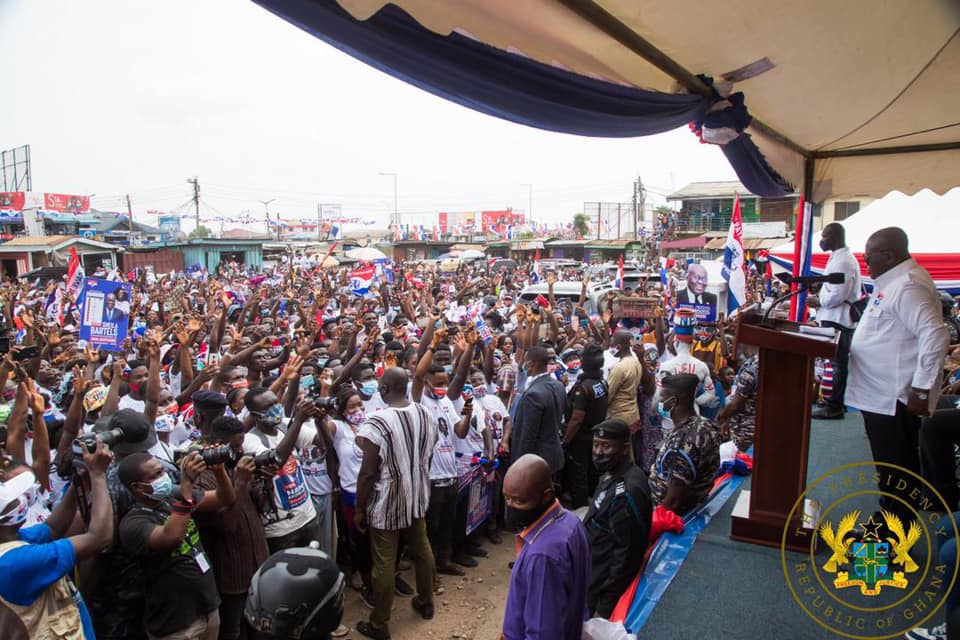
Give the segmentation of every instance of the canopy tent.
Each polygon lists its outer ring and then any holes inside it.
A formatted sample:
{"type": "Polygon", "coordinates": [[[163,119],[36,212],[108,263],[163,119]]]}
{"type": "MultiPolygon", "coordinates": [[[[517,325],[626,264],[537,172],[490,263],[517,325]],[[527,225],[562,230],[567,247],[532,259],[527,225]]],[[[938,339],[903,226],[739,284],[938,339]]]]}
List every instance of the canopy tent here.
{"type": "Polygon", "coordinates": [[[960,92],[951,89],[960,75],[960,3],[944,0],[911,3],[894,0],[811,0],[801,3],[770,3],[759,0],[734,0],[720,4],[703,0],[524,0],[460,0],[451,3],[426,0],[254,0],[262,6],[366,63],[433,93],[489,114],[540,128],[592,136],[630,137],[660,132],[694,121],[703,139],[718,142],[745,186],[758,195],[777,196],[801,185],[808,201],[857,196],[882,196],[894,188],[911,194],[924,186],[941,194],[958,183],[955,169],[960,163],[960,92]]]}
{"type": "MultiPolygon", "coordinates": [[[[898,226],[907,233],[911,253],[921,266],[928,270],[939,288],[955,291],[960,289],[960,243],[956,240],[960,232],[960,188],[953,188],[941,197],[926,188],[911,196],[898,192],[894,192],[872,203],[842,222],[845,232],[846,243],[858,260],[865,278],[869,281],[863,256],[867,239],[874,232],[885,227],[898,226]]],[[[792,241],[770,249],[770,258],[779,267],[789,270],[792,266],[794,246],[792,241]]],[[[812,255],[812,270],[822,274],[829,254],[817,251],[812,255]]],[[[820,234],[815,234],[813,246],[818,249],[820,234]]]]}

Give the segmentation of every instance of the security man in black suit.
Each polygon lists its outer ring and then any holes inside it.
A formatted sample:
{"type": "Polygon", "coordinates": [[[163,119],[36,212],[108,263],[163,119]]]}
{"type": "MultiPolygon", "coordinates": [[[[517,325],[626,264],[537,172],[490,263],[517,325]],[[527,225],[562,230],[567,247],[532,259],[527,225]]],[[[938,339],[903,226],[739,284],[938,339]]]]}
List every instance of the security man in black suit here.
{"type": "Polygon", "coordinates": [[[515,405],[511,418],[513,427],[510,442],[511,460],[515,461],[525,454],[532,453],[542,457],[548,464],[552,473],[560,472],[564,461],[560,435],[563,428],[566,394],[564,386],[547,372],[548,352],[544,347],[534,346],[524,352],[523,365],[526,376],[525,387],[515,405]]]}
{"type": "Polygon", "coordinates": [[[584,521],[591,545],[592,571],[587,600],[588,608],[593,616],[607,618],[611,615],[620,597],[636,576],[643,563],[651,527],[653,505],[646,475],[631,460],[630,427],[622,420],[612,419],[597,424],[593,429],[593,462],[602,475],[584,521]]]}

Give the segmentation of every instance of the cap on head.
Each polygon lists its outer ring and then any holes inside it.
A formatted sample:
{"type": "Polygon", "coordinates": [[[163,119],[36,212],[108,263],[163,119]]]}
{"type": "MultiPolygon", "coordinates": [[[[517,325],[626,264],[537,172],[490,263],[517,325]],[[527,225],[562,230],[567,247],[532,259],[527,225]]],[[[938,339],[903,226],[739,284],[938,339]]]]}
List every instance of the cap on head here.
{"type": "Polygon", "coordinates": [[[625,442],[630,439],[630,432],[629,425],[622,420],[616,419],[610,419],[599,423],[593,427],[592,431],[595,438],[625,442]]]}
{"type": "Polygon", "coordinates": [[[675,311],[673,320],[674,330],[674,335],[679,342],[692,343],[694,334],[694,327],[697,325],[696,314],[693,309],[685,308],[680,308],[675,311]]]}

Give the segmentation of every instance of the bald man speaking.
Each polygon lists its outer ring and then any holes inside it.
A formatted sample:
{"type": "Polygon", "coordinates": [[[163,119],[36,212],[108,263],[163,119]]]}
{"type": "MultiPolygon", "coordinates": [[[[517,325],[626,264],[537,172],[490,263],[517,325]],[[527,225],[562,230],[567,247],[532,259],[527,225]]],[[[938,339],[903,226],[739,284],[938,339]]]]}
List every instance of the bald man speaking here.
{"type": "Polygon", "coordinates": [[[584,620],[587,616],[587,593],[591,572],[591,552],[585,527],[575,514],[563,508],[555,497],[550,468],[544,459],[534,454],[525,454],[512,463],[504,479],[503,492],[505,500],[507,525],[519,531],[517,538],[518,555],[512,572],[501,637],[505,640],[580,640],[584,620]]]}

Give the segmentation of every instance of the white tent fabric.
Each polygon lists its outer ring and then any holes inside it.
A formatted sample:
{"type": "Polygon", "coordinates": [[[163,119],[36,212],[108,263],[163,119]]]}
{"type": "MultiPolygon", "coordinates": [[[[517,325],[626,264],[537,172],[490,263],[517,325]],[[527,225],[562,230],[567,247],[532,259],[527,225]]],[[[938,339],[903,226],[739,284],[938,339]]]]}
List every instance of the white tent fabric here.
{"type": "MultiPolygon", "coordinates": [[[[831,197],[881,196],[894,189],[912,193],[924,187],[942,194],[960,182],[960,4],[954,0],[844,0],[810,0],[790,3],[755,0],[728,0],[722,3],[695,0],[495,0],[390,0],[432,31],[443,35],[456,31],[496,47],[592,77],[658,91],[678,91],[678,71],[709,75],[717,80],[766,58],[773,66],[757,75],[735,74],[732,89],[743,91],[756,125],[748,129],[772,166],[798,187],[804,184],[805,160],[813,160],[813,190],[815,202],[831,197]]],[[[336,0],[356,18],[365,20],[386,4],[387,0],[336,0]]]]}
{"type": "MultiPolygon", "coordinates": [[[[925,189],[911,196],[898,192],[893,192],[867,206],[841,223],[844,227],[847,246],[855,253],[863,253],[868,237],[878,229],[894,226],[900,227],[907,233],[911,254],[960,254],[960,188],[954,188],[942,196],[925,189]]],[[[794,246],[792,241],[772,249],[769,253],[792,255],[794,246]]],[[[813,246],[819,248],[820,232],[815,235],[813,246]]]]}

